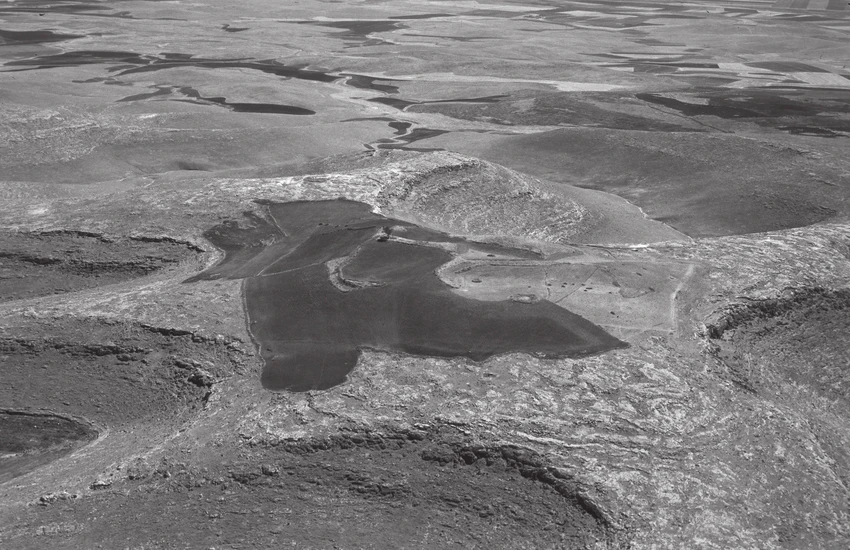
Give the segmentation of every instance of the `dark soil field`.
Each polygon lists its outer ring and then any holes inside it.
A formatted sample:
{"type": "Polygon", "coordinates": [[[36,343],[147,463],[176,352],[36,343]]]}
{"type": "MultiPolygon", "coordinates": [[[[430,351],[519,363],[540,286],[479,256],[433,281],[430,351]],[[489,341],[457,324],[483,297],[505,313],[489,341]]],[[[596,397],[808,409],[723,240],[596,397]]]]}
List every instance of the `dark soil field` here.
{"type": "MultiPolygon", "coordinates": [[[[583,318],[548,302],[524,303],[517,301],[483,302],[458,296],[436,276],[436,270],[453,259],[453,254],[432,244],[452,240],[447,235],[426,230],[395,220],[372,214],[368,205],[349,201],[315,201],[267,205],[270,222],[255,221],[249,228],[232,221],[209,231],[208,239],[228,252],[221,264],[189,281],[214,277],[245,278],[245,300],[251,332],[259,343],[265,363],[262,380],[265,387],[275,390],[303,391],[327,389],[342,382],[357,363],[360,348],[366,347],[425,356],[466,357],[479,362],[497,354],[521,351],[550,357],[587,355],[626,345],[583,318]],[[405,241],[401,242],[394,236],[397,231],[405,241]]],[[[502,256],[511,256],[511,249],[502,247],[502,256]]]]}

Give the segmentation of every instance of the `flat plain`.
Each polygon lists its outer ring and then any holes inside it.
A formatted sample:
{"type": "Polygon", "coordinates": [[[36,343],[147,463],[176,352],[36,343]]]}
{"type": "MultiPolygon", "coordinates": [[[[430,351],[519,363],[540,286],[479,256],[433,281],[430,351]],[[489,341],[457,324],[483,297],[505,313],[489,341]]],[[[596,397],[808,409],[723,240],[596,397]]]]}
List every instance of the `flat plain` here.
{"type": "Polygon", "coordinates": [[[848,548],[850,542],[850,10],[847,0],[684,1],[450,0],[301,0],[297,1],[11,0],[0,4],[0,548],[554,548],[605,549],[848,548]]]}

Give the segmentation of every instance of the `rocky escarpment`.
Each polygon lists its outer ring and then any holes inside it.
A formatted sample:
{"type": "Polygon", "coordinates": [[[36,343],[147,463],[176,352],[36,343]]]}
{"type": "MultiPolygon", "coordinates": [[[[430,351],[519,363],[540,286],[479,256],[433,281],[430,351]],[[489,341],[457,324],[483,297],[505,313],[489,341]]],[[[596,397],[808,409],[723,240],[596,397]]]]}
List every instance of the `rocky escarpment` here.
{"type": "Polygon", "coordinates": [[[0,391],[0,399],[10,409],[51,409],[116,427],[127,423],[165,418],[181,407],[203,399],[215,380],[232,375],[240,366],[238,343],[207,341],[187,331],[159,330],[133,323],[74,318],[33,320],[18,328],[24,335],[0,338],[0,351],[4,358],[4,374],[7,382],[0,391]]]}
{"type": "Polygon", "coordinates": [[[813,434],[818,449],[825,454],[835,476],[845,486],[850,485],[850,439],[844,427],[850,411],[850,334],[847,329],[850,312],[850,289],[803,288],[790,290],[779,298],[758,300],[734,308],[721,319],[721,324],[710,327],[710,352],[721,364],[726,375],[735,383],[746,391],[769,400],[792,411],[807,423],[813,434]]]}
{"type": "Polygon", "coordinates": [[[239,343],[209,340],[186,331],[162,330],[133,323],[80,318],[26,320],[17,327],[5,327],[7,335],[0,337],[0,353],[4,383],[0,389],[0,402],[7,413],[15,415],[0,423],[0,439],[9,444],[17,440],[34,442],[25,432],[31,428],[43,437],[55,430],[56,444],[46,444],[46,452],[39,452],[40,444],[30,449],[25,444],[6,460],[0,458],[0,481],[21,476],[67,453],[57,452],[78,440],[90,440],[88,427],[74,437],[61,435],[80,432],[76,426],[89,426],[103,437],[109,436],[111,449],[99,458],[82,463],[66,458],[56,464],[47,475],[48,479],[72,478],[92,468],[102,468],[105,461],[149,446],[146,438],[175,429],[202,409],[219,382],[244,369],[245,363],[239,343]],[[59,427],[42,426],[34,428],[28,424],[9,421],[27,416],[59,419],[59,427]]]}
{"type": "Polygon", "coordinates": [[[194,259],[203,250],[191,244],[166,238],[138,237],[120,237],[110,238],[100,234],[77,231],[61,231],[0,233],[0,302],[79,290],[134,279],[194,259]]]}
{"type": "Polygon", "coordinates": [[[850,316],[850,289],[814,288],[789,288],[780,297],[759,299],[729,307],[714,323],[707,325],[708,351],[724,364],[735,382],[750,392],[780,395],[791,386],[803,389],[844,408],[850,407],[850,335],[847,331],[847,321],[850,316]]]}
{"type": "Polygon", "coordinates": [[[71,452],[97,437],[96,427],[82,420],[67,416],[43,412],[27,412],[0,409],[0,451],[0,484],[71,452]]]}
{"type": "Polygon", "coordinates": [[[766,325],[770,323],[780,326],[794,325],[800,328],[805,323],[810,331],[818,332],[818,327],[809,327],[807,321],[811,315],[820,315],[826,312],[836,312],[836,316],[850,307],[850,291],[842,289],[815,288],[791,288],[786,290],[781,297],[757,299],[729,306],[717,319],[706,326],[706,334],[713,339],[734,339],[736,331],[757,331],[761,335],[772,332],[766,325]],[[758,325],[764,325],[757,329],[758,325]]]}
{"type": "Polygon", "coordinates": [[[27,549],[29,542],[47,540],[62,549],[96,540],[102,544],[144,544],[167,545],[173,539],[191,540],[195,547],[251,545],[255,547],[295,543],[316,547],[332,545],[341,529],[352,546],[382,548],[403,544],[407,549],[440,546],[536,548],[552,546],[568,549],[602,548],[613,549],[628,548],[626,539],[608,526],[592,502],[579,492],[569,473],[550,466],[544,456],[514,445],[475,444],[455,428],[447,425],[426,428],[362,430],[275,446],[251,445],[223,460],[191,464],[184,460],[137,460],[125,467],[123,476],[82,499],[49,496],[24,517],[22,532],[36,532],[44,526],[65,526],[62,533],[47,532],[35,539],[20,537],[14,542],[27,549]],[[179,504],[179,514],[157,514],[153,511],[179,504]],[[123,528],[120,534],[109,526],[119,521],[123,528]],[[125,513],[126,506],[135,510],[131,517],[125,513]]]}

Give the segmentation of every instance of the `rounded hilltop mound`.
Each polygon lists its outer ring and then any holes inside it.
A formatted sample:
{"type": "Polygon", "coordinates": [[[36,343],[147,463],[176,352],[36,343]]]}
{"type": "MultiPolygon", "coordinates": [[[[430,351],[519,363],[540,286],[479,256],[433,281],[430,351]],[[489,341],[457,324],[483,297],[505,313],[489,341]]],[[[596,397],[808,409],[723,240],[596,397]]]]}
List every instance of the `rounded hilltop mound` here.
{"type": "MultiPolygon", "coordinates": [[[[297,199],[318,200],[343,196],[368,203],[388,216],[404,219],[457,235],[514,237],[519,239],[555,243],[626,244],[682,240],[687,240],[686,236],[664,224],[650,219],[637,207],[613,195],[567,185],[555,185],[493,162],[448,151],[422,152],[391,150],[379,150],[347,155],[340,155],[306,163],[290,171],[287,183],[298,190],[297,199]]],[[[243,180],[243,186],[248,186],[253,179],[243,180]]],[[[262,181],[281,181],[269,178],[262,181]]]]}
{"type": "Polygon", "coordinates": [[[533,178],[492,163],[472,158],[435,153],[409,161],[410,176],[382,189],[378,199],[382,207],[396,214],[409,213],[452,233],[472,235],[495,234],[552,242],[564,242],[583,232],[588,221],[588,211],[584,206],[562,194],[549,193],[533,178]]]}

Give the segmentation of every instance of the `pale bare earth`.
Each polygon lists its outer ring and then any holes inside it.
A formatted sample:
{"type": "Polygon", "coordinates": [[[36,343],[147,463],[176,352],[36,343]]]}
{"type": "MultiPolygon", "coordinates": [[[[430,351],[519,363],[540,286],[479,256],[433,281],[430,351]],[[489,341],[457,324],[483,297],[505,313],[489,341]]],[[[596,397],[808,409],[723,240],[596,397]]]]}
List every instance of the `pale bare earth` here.
{"type": "MultiPolygon", "coordinates": [[[[850,544],[850,121],[850,6],[843,0],[689,2],[440,1],[242,2],[11,0],[0,9],[0,548],[634,548],[847,548],[850,544]],[[378,214],[459,237],[436,243],[453,257],[434,272],[456,297],[498,303],[557,304],[628,344],[596,355],[564,357],[512,352],[480,360],[364,348],[344,384],[306,392],[269,391],[261,385],[263,343],[253,337],[243,278],[186,281],[226,257],[213,242],[216,226],[247,235],[269,221],[267,203],[341,199],[365,202],[378,214]]],[[[383,239],[423,246],[401,228],[386,228],[383,239]]],[[[280,311],[295,323],[299,311],[280,311]]]]}

